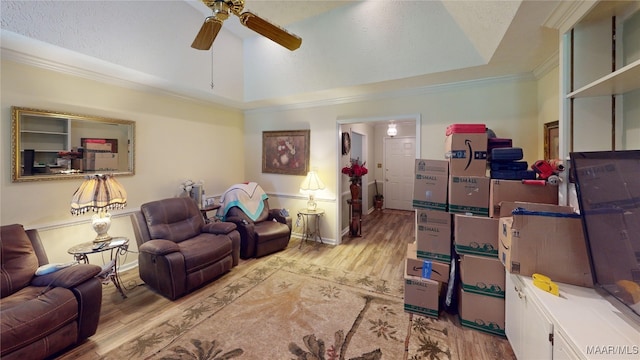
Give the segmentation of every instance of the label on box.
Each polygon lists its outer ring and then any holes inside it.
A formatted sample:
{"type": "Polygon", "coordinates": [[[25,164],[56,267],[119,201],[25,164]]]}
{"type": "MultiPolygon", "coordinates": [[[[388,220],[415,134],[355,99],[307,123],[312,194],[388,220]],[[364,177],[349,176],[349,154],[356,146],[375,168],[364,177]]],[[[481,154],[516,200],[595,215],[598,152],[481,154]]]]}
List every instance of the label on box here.
{"type": "Polygon", "coordinates": [[[432,262],[430,261],[425,261],[423,262],[422,271],[422,278],[431,279],[432,266],[432,262]]]}
{"type": "MultiPolygon", "coordinates": [[[[451,159],[464,159],[468,157],[467,155],[467,151],[465,150],[452,150],[451,152],[447,154],[447,157],[451,159]]],[[[471,157],[475,160],[478,160],[487,159],[487,152],[485,151],[473,151],[473,156],[471,157]]]]}

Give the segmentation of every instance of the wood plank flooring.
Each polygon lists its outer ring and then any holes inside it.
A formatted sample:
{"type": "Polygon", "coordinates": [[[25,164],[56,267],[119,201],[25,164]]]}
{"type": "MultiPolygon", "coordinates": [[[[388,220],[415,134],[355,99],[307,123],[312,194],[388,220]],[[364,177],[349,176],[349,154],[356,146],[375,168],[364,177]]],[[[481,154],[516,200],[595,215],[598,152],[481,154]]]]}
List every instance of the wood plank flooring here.
{"type": "MultiPolygon", "coordinates": [[[[362,223],[362,237],[344,237],[342,245],[337,246],[317,244],[310,242],[304,243],[300,249],[300,239],[292,239],[288,247],[282,253],[290,256],[294,256],[303,262],[367,274],[388,280],[403,279],[407,244],[414,241],[414,212],[384,209],[365,216],[362,223]]],[[[140,281],[137,268],[121,274],[126,289],[127,299],[123,299],[111,283],[103,288],[103,301],[98,332],[87,341],[62,355],[57,359],[97,359],[126,341],[147,330],[145,324],[159,312],[171,311],[176,305],[199,300],[201,296],[206,296],[206,291],[198,291],[172,302],[150,290],[140,281]]],[[[450,322],[450,335],[455,341],[460,360],[473,359],[515,359],[512,349],[506,339],[486,334],[460,326],[457,316],[442,312],[440,321],[450,322]]],[[[239,267],[247,267],[266,258],[241,260],[239,267]]]]}

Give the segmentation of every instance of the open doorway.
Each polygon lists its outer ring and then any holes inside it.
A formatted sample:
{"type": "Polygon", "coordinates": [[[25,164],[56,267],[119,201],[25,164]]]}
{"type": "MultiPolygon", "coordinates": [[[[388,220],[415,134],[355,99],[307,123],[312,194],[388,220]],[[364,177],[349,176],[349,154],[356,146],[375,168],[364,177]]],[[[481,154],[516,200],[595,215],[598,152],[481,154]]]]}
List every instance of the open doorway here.
{"type": "MultiPolygon", "coordinates": [[[[338,170],[348,166],[351,159],[356,158],[366,161],[368,173],[362,180],[363,212],[364,216],[374,210],[374,204],[373,197],[376,193],[376,188],[384,197],[385,207],[389,207],[387,203],[387,195],[395,199],[400,197],[387,191],[402,191],[401,195],[412,197],[413,165],[410,169],[411,185],[407,186],[406,178],[407,174],[406,168],[400,176],[403,180],[388,187],[386,179],[398,180],[398,175],[393,178],[386,177],[390,173],[395,176],[396,166],[389,168],[385,155],[387,145],[385,139],[399,139],[391,142],[398,145],[404,155],[410,154],[402,160],[405,165],[410,160],[412,165],[415,159],[420,157],[420,138],[421,114],[365,118],[343,119],[337,121],[338,150],[337,163],[338,170]],[[394,121],[399,133],[394,137],[390,137],[387,133],[388,123],[394,121]],[[351,151],[346,154],[343,150],[343,134],[349,134],[351,151]],[[362,140],[362,145],[357,145],[358,139],[354,139],[354,134],[362,140]],[[408,140],[412,141],[408,148],[406,144],[408,140]],[[357,149],[362,150],[361,154],[356,153],[357,149]]],[[[350,197],[348,177],[338,171],[337,188],[338,200],[336,224],[338,224],[336,238],[340,244],[343,235],[347,234],[349,230],[349,207],[347,201],[350,197]]],[[[404,209],[411,203],[406,201],[400,209],[404,209]]],[[[366,229],[362,229],[362,234],[366,237],[366,229]]]]}

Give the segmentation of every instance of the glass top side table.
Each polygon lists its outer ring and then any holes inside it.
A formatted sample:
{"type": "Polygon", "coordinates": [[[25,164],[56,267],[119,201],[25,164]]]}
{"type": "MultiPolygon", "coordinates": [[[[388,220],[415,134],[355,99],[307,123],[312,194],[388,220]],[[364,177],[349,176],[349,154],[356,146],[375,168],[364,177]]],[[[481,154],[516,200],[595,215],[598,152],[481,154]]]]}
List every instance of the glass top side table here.
{"type": "Polygon", "coordinates": [[[104,278],[110,280],[120,293],[123,298],[127,298],[124,291],[117,269],[119,256],[126,254],[128,249],[129,239],[125,237],[114,237],[108,242],[100,243],[88,242],[82,243],[69,248],[67,252],[72,255],[76,261],[87,264],[89,263],[88,255],[98,253],[109,251],[110,261],[107,265],[109,272],[104,278]],[[95,246],[102,244],[99,248],[95,246]]]}
{"type": "Polygon", "coordinates": [[[323,240],[320,233],[320,219],[324,214],[326,210],[318,208],[316,210],[300,209],[297,214],[299,219],[301,219],[303,224],[303,234],[300,244],[299,248],[301,248],[303,243],[309,240],[317,241],[315,239],[319,239],[321,244],[323,244],[323,240]]]}

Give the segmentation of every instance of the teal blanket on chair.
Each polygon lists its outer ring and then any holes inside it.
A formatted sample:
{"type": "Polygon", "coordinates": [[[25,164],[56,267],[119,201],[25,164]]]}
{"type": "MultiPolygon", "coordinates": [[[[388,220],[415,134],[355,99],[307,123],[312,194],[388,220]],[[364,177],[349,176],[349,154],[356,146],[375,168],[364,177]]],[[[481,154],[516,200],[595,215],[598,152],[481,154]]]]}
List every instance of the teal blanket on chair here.
{"type": "Polygon", "coordinates": [[[264,207],[264,200],[268,198],[267,194],[263,190],[256,182],[250,182],[245,184],[236,184],[227,189],[222,195],[220,201],[221,206],[218,210],[217,215],[224,220],[229,209],[236,206],[243,210],[251,220],[255,221],[263,211],[264,207]]]}

